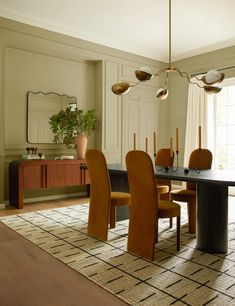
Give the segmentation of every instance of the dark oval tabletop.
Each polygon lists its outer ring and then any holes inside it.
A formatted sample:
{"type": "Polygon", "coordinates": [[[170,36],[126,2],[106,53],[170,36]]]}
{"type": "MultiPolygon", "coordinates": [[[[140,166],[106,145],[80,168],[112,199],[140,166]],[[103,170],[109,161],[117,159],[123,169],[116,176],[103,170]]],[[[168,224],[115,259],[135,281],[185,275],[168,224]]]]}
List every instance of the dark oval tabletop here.
{"type": "MultiPolygon", "coordinates": [[[[168,179],[179,181],[184,181],[201,182],[231,186],[235,186],[235,170],[202,170],[182,168],[182,167],[178,168],[168,169],[156,167],[155,170],[155,174],[157,178],[168,179]],[[189,170],[188,173],[185,173],[185,169],[189,170]]],[[[126,172],[126,167],[122,164],[108,164],[109,171],[118,172],[122,173],[126,172]]]]}

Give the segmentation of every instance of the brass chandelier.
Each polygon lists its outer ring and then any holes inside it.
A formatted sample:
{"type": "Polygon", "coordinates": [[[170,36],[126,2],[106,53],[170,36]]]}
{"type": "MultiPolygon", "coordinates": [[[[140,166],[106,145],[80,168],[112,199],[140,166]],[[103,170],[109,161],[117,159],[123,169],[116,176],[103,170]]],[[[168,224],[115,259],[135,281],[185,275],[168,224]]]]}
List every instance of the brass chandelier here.
{"type": "Polygon", "coordinates": [[[135,71],[135,75],[138,80],[136,83],[132,84],[126,81],[122,81],[117,83],[112,86],[112,90],[114,94],[119,95],[123,95],[128,93],[132,87],[134,87],[142,82],[150,81],[154,77],[156,78],[162,75],[166,75],[164,86],[163,88],[159,88],[156,93],[156,97],[161,100],[165,100],[169,93],[167,88],[169,77],[171,73],[178,73],[182,77],[187,79],[189,83],[197,85],[200,88],[204,89],[205,92],[209,94],[215,94],[220,92],[222,88],[216,86],[224,80],[225,74],[217,70],[211,70],[207,72],[204,76],[200,78],[195,75],[191,76],[189,73],[181,71],[179,69],[172,66],[171,55],[171,0],[169,0],[169,61],[168,66],[154,73],[147,67],[142,67],[135,71]]]}

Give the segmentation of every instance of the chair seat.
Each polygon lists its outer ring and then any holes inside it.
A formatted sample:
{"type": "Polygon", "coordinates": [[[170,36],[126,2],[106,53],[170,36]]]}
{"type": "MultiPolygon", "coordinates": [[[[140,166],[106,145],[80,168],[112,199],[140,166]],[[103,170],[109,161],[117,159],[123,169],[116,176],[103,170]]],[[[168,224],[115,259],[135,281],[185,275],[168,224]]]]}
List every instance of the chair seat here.
{"type": "Polygon", "coordinates": [[[111,192],[111,204],[112,206],[116,206],[129,205],[130,203],[131,198],[129,193],[121,192],[111,192]]]}
{"type": "Polygon", "coordinates": [[[181,208],[179,204],[173,202],[165,201],[159,201],[158,206],[158,218],[170,218],[180,216],[180,212],[181,208]]]}
{"type": "Polygon", "coordinates": [[[191,198],[196,196],[196,190],[184,189],[180,190],[173,190],[170,192],[171,196],[171,200],[175,201],[186,202],[190,201],[191,198]]]}
{"type": "Polygon", "coordinates": [[[164,194],[169,192],[169,186],[167,185],[157,185],[159,184],[156,185],[157,189],[157,193],[160,194],[164,194]]]}

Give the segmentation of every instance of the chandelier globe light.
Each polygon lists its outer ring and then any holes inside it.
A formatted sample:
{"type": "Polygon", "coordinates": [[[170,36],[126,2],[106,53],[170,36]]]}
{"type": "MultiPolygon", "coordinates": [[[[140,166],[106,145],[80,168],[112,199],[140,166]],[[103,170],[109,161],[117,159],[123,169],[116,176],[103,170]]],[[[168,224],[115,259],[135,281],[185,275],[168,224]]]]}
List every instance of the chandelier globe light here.
{"type": "Polygon", "coordinates": [[[122,81],[117,83],[112,86],[112,90],[114,94],[119,95],[124,95],[128,93],[132,87],[134,87],[140,83],[149,81],[153,78],[157,78],[162,75],[166,75],[164,86],[163,88],[159,88],[156,93],[156,97],[161,100],[165,100],[168,96],[169,91],[167,89],[169,77],[171,73],[178,73],[182,78],[186,78],[190,84],[194,84],[200,88],[204,89],[207,94],[216,94],[220,92],[222,88],[217,86],[217,84],[221,83],[226,75],[222,72],[219,71],[227,69],[234,67],[230,67],[218,70],[211,70],[207,72],[204,76],[200,78],[195,75],[191,76],[188,72],[183,72],[177,68],[172,67],[171,61],[172,63],[171,56],[171,0],[169,0],[169,61],[168,66],[154,73],[147,67],[141,67],[135,71],[135,75],[138,80],[136,83],[132,84],[126,81],[122,81]]]}

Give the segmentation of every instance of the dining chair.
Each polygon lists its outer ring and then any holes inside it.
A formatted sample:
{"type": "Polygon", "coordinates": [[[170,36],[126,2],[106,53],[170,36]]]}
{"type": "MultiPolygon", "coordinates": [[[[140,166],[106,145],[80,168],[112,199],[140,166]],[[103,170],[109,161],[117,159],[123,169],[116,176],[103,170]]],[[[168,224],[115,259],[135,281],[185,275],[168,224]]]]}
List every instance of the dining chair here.
{"type": "MultiPolygon", "coordinates": [[[[196,231],[196,184],[192,182],[186,182],[186,189],[173,190],[170,192],[170,196],[172,201],[186,202],[187,203],[188,215],[189,233],[195,233],[196,231]]],[[[211,169],[212,161],[213,156],[210,150],[206,149],[199,148],[191,152],[188,165],[189,171],[198,171],[207,169],[211,169]]]]}
{"type": "Polygon", "coordinates": [[[90,201],[88,219],[88,235],[96,238],[100,240],[106,241],[108,237],[108,228],[110,223],[110,228],[115,228],[116,222],[116,206],[130,205],[130,194],[123,192],[111,192],[111,186],[110,179],[106,161],[104,154],[99,150],[95,149],[91,149],[86,151],[86,161],[89,175],[90,179],[90,201]]]}
{"type": "MultiPolygon", "coordinates": [[[[155,160],[155,166],[159,168],[168,168],[173,166],[174,160],[174,151],[172,151],[172,156],[171,153],[171,149],[169,148],[162,148],[157,152],[155,160]]],[[[161,179],[156,179],[158,194],[161,200],[168,200],[170,199],[169,195],[170,195],[169,191],[171,191],[171,180],[161,179]]]]}
{"type": "Polygon", "coordinates": [[[127,250],[136,255],[141,256],[149,260],[154,260],[155,246],[158,236],[158,218],[164,218],[177,217],[177,250],[180,250],[180,205],[173,202],[165,201],[160,201],[158,197],[152,160],[148,154],[143,151],[134,150],[128,152],[126,156],[126,162],[129,186],[131,197],[130,215],[129,219],[128,240],[127,250]]]}

